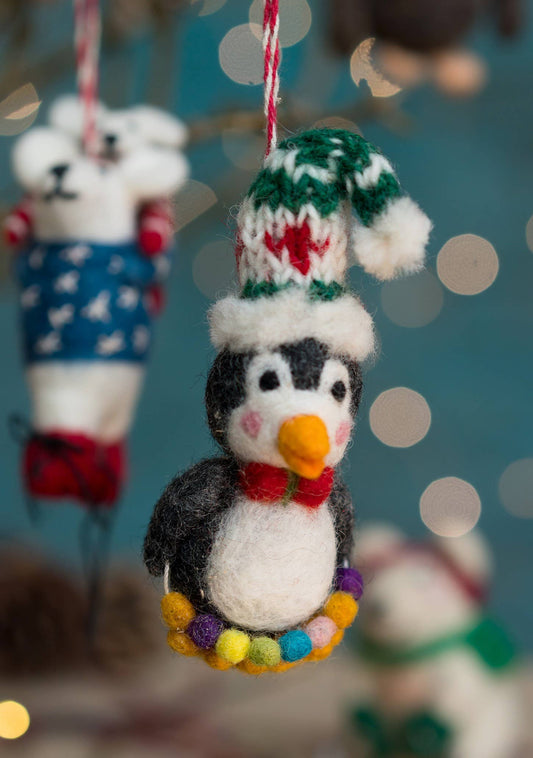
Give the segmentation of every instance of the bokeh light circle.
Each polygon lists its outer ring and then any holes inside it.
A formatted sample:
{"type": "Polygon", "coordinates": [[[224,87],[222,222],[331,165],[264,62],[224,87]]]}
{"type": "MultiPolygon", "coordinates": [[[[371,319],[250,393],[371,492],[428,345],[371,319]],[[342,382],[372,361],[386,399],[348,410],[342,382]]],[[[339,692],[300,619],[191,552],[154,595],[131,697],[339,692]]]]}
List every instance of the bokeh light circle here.
{"type": "Polygon", "coordinates": [[[222,133],[222,148],[227,158],[237,167],[247,171],[258,171],[262,163],[264,151],[264,137],[255,135],[241,129],[235,128],[227,128],[222,133]]]}
{"type": "Polygon", "coordinates": [[[387,80],[385,76],[376,68],[371,56],[373,47],[375,42],[375,38],[369,38],[362,41],[355,50],[350,59],[350,73],[354,82],[358,87],[363,79],[366,81],[374,97],[390,97],[398,93],[402,88],[387,80]]]}
{"type": "Polygon", "coordinates": [[[193,262],[193,279],[199,290],[208,298],[213,298],[218,294],[228,289],[233,282],[235,273],[235,262],[233,245],[227,240],[219,240],[207,244],[199,251],[193,262]]]}
{"type": "Polygon", "coordinates": [[[515,516],[522,518],[533,518],[533,458],[525,458],[513,462],[506,468],[501,477],[499,483],[499,493],[501,501],[508,512],[515,516]]]}
{"type": "MultiPolygon", "coordinates": [[[[290,47],[301,41],[308,34],[312,21],[312,12],[307,0],[279,0],[279,16],[280,20],[279,35],[279,41],[282,48],[290,47]]],[[[249,18],[252,25],[253,33],[261,40],[264,8],[264,0],[254,0],[250,7],[249,18]]]]}
{"type": "MultiPolygon", "coordinates": [[[[206,16],[211,15],[217,12],[226,4],[227,0],[202,0],[202,5],[199,11],[198,16],[206,16]]],[[[193,4],[198,2],[198,0],[193,0],[193,4]]]]}
{"type": "Polygon", "coordinates": [[[219,62],[226,75],[234,81],[241,84],[254,85],[260,84],[263,80],[263,58],[262,45],[260,40],[252,28],[252,24],[243,24],[230,29],[221,41],[219,48],[219,62]]]}
{"type": "Polygon", "coordinates": [[[446,477],[434,481],[427,487],[420,499],[420,512],[423,522],[431,531],[440,536],[447,537],[459,537],[470,531],[478,522],[481,512],[481,501],[475,488],[469,483],[457,477],[446,477]]]}
{"type": "Polygon", "coordinates": [[[431,412],[429,406],[424,397],[417,392],[406,387],[396,387],[383,392],[376,398],[371,407],[369,417],[371,429],[375,435],[383,444],[393,447],[404,448],[413,446],[425,437],[431,425],[431,412]]]}
{"type": "Polygon", "coordinates": [[[526,240],[529,250],[533,252],[533,215],[529,220],[526,226],[526,240]]]}
{"type": "Polygon", "coordinates": [[[325,128],[338,129],[343,129],[362,136],[362,132],[356,123],[342,116],[329,116],[316,121],[312,126],[312,128],[321,129],[325,128]]]}
{"type": "Polygon", "coordinates": [[[30,723],[30,717],[26,708],[21,704],[15,701],[9,700],[0,702],[0,738],[13,740],[21,737],[28,730],[30,723]]]}
{"type": "Polygon", "coordinates": [[[438,275],[443,284],[454,293],[465,295],[474,295],[482,292],[492,285],[497,276],[499,268],[499,261],[497,253],[489,241],[479,236],[472,234],[464,234],[452,238],[442,247],[437,258],[437,269],[438,275]]]}
{"type": "Polygon", "coordinates": [[[426,270],[416,276],[385,283],[381,289],[381,299],[383,310],[392,322],[402,327],[413,328],[425,326],[435,319],[441,311],[444,299],[442,287],[437,279],[431,272],[426,270]]]}

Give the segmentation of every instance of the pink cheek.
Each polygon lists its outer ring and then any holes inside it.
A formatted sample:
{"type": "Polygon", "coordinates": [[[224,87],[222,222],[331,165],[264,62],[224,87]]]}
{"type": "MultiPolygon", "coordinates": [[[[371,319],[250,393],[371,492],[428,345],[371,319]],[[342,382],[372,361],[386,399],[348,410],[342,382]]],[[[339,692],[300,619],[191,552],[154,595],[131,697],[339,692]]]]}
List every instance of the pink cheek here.
{"type": "Polygon", "coordinates": [[[240,422],[241,427],[250,437],[255,438],[257,437],[260,431],[262,424],[262,420],[261,416],[258,412],[252,411],[248,411],[242,418],[240,422]]]}
{"type": "Polygon", "coordinates": [[[345,444],[350,436],[352,427],[350,423],[345,421],[340,424],[338,428],[336,433],[335,440],[336,444],[340,446],[345,444]]]}

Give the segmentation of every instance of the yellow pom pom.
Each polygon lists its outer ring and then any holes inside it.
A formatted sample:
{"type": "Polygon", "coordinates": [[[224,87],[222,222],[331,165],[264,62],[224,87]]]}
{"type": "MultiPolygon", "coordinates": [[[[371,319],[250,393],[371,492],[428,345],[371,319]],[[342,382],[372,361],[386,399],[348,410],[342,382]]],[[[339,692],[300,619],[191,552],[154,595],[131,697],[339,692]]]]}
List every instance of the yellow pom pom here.
{"type": "Polygon", "coordinates": [[[221,634],[217,641],[215,649],[218,655],[225,660],[233,664],[239,663],[247,656],[250,645],[250,638],[244,632],[234,629],[228,629],[221,634]]]}
{"type": "Polygon", "coordinates": [[[349,593],[341,592],[335,592],[328,600],[324,608],[325,615],[332,619],[339,629],[344,629],[350,626],[356,617],[358,610],[358,604],[354,598],[349,593]]]}
{"type": "Polygon", "coordinates": [[[217,654],[215,650],[210,650],[205,652],[203,656],[205,661],[210,667],[214,669],[223,671],[232,668],[233,664],[223,659],[217,654]]]}
{"type": "Polygon", "coordinates": [[[170,630],[167,635],[167,643],[175,652],[187,656],[195,656],[200,655],[201,651],[184,632],[170,630]]]}
{"type": "Polygon", "coordinates": [[[196,615],[194,608],[188,599],[180,593],[176,592],[169,592],[161,599],[161,611],[163,620],[167,627],[178,630],[184,630],[196,615]]]}

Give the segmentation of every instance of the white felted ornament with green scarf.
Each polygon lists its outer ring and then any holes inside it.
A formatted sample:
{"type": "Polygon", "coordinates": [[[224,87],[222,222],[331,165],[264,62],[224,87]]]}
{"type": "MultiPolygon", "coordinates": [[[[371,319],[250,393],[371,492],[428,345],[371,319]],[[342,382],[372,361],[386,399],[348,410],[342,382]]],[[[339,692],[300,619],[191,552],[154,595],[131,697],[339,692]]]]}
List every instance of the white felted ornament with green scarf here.
{"type": "Polygon", "coordinates": [[[238,667],[250,673],[282,671],[302,661],[326,658],[354,619],[362,587],[359,574],[348,564],[353,542],[353,507],[349,493],[336,468],[346,452],[362,391],[361,363],[374,351],[373,321],[359,300],[347,291],[345,275],[352,253],[366,270],[383,279],[420,269],[431,224],[415,203],[403,194],[389,161],[365,139],[349,132],[327,129],[310,131],[283,141],[270,155],[244,201],[238,216],[237,259],[240,293],[217,302],[210,313],[212,341],[218,351],[207,382],[206,405],[210,429],[224,455],[201,462],[171,482],[157,504],[146,536],[144,554],[146,566],[153,575],[165,575],[168,592],[163,601],[163,617],[169,628],[168,644],[183,655],[201,655],[214,668],[238,667]]]}

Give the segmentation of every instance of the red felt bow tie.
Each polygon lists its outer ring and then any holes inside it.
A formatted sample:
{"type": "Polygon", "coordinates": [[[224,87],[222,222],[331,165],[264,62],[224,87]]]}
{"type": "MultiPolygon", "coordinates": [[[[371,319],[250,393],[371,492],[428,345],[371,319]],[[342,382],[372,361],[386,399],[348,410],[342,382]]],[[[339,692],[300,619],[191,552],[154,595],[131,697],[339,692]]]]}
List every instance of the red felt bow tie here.
{"type": "Polygon", "coordinates": [[[285,469],[261,463],[250,463],[240,470],[240,486],[244,493],[250,500],[268,503],[283,501],[284,499],[296,502],[309,508],[318,508],[329,496],[333,486],[334,472],[333,468],[325,468],[320,477],[314,480],[303,478],[285,469]]]}

